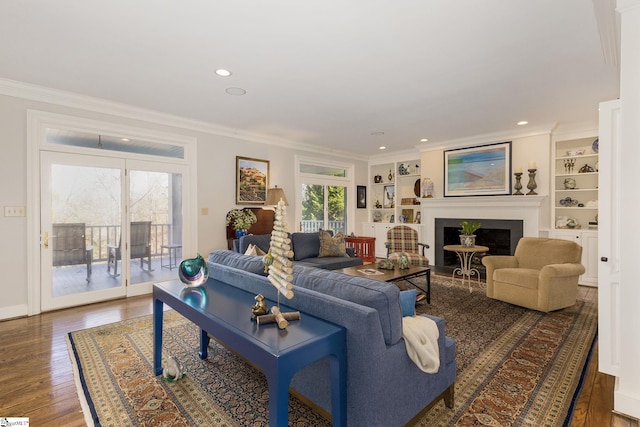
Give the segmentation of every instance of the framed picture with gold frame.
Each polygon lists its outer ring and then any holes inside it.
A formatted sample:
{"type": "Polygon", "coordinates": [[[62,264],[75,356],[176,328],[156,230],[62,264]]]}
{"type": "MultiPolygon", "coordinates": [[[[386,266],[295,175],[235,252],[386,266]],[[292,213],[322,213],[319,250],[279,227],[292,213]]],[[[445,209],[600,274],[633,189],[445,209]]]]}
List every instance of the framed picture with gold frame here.
{"type": "Polygon", "coordinates": [[[236,156],[236,204],[265,204],[267,191],[269,183],[269,161],[260,159],[251,158],[236,156]]]}

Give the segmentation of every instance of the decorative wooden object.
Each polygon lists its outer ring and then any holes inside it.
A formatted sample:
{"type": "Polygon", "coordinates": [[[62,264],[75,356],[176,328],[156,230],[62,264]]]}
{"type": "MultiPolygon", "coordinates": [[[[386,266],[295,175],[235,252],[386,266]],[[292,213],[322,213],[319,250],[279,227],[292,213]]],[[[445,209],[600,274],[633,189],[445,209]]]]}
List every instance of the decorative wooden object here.
{"type": "Polygon", "coordinates": [[[271,308],[271,314],[257,316],[256,319],[257,324],[270,323],[277,322],[279,329],[285,329],[288,325],[288,320],[296,320],[300,319],[300,312],[284,313],[280,312],[280,295],[282,294],[285,298],[290,299],[294,296],[292,283],[293,277],[292,258],[294,254],[291,248],[291,241],[287,232],[286,211],[285,202],[281,199],[276,206],[275,217],[271,238],[269,253],[273,261],[268,267],[268,278],[270,282],[278,291],[278,305],[271,308]]]}

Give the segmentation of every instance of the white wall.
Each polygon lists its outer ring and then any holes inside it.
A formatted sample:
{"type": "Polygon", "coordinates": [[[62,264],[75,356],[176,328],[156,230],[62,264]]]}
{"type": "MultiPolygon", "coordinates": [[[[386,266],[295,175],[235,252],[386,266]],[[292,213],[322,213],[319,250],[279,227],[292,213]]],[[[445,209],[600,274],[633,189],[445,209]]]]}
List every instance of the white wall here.
{"type": "MultiPolygon", "coordinates": [[[[345,160],[334,156],[285,147],[259,143],[199,130],[186,129],[74,108],[3,95],[0,95],[0,146],[2,150],[0,161],[0,206],[27,206],[27,155],[26,148],[27,134],[26,111],[32,109],[87,118],[191,136],[197,139],[197,154],[198,186],[197,190],[198,234],[197,250],[204,256],[214,249],[227,247],[225,228],[225,216],[227,211],[235,207],[235,168],[237,155],[270,160],[270,184],[283,187],[290,203],[295,201],[294,176],[294,155],[301,154],[312,158],[345,160]],[[209,210],[207,215],[202,214],[203,209],[209,210]]],[[[3,273],[3,278],[0,282],[0,320],[27,314],[27,217],[5,217],[0,214],[0,269],[3,273]]],[[[355,165],[355,185],[366,185],[368,166],[364,161],[355,159],[351,155],[349,161],[355,165]]],[[[355,217],[355,231],[359,230],[359,224],[366,219],[366,211],[354,209],[355,217]]],[[[290,230],[294,224],[294,209],[288,211],[290,230]]]]}
{"type": "MultiPolygon", "coordinates": [[[[549,132],[536,135],[510,138],[480,137],[478,139],[459,142],[444,143],[440,146],[431,149],[423,148],[421,159],[422,177],[428,177],[434,182],[435,198],[442,198],[444,191],[444,150],[448,149],[475,146],[508,141],[512,141],[512,166],[514,170],[519,167],[523,169],[522,185],[524,194],[528,191],[526,187],[528,180],[527,169],[529,162],[535,161],[537,169],[535,180],[537,185],[536,192],[541,196],[548,196],[550,192],[551,181],[550,176],[551,141],[549,132]]],[[[546,197],[541,207],[541,211],[545,213],[540,219],[539,228],[548,228],[550,221],[550,212],[549,197],[546,197]]]]}

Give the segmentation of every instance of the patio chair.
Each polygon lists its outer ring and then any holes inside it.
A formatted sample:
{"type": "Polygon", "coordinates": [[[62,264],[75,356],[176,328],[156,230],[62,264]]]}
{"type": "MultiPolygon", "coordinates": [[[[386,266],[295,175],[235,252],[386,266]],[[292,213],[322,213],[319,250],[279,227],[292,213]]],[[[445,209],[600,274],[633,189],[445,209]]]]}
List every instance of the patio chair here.
{"type": "MultiPolygon", "coordinates": [[[[143,221],[139,222],[131,222],[130,227],[130,260],[140,258],[140,268],[148,272],[152,272],[151,265],[151,248],[150,243],[151,225],[151,221],[143,221]],[[147,263],[147,270],[144,269],[144,263],[147,263]]],[[[107,245],[108,251],[107,271],[111,276],[116,277],[119,275],[118,270],[118,262],[121,258],[121,238],[118,245],[107,245]],[[113,274],[111,271],[113,268],[113,274]]]]}
{"type": "Polygon", "coordinates": [[[87,272],[86,281],[90,281],[92,270],[93,246],[86,244],[85,227],[84,223],[58,223],[52,225],[52,266],[63,266],[85,264],[87,272]]]}
{"type": "Polygon", "coordinates": [[[425,254],[425,249],[430,247],[426,244],[418,242],[418,234],[416,230],[405,225],[400,225],[392,228],[387,231],[387,241],[385,245],[387,249],[387,258],[397,262],[404,253],[407,257],[411,265],[429,267],[429,261],[425,254]]]}

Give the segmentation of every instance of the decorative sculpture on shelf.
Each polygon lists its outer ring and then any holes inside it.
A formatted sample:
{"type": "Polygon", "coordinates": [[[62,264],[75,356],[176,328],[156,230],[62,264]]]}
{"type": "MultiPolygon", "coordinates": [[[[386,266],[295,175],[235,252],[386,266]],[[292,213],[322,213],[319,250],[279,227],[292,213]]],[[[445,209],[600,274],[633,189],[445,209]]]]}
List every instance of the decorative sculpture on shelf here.
{"type": "MultiPolygon", "coordinates": [[[[292,261],[293,253],[291,249],[291,241],[287,232],[286,213],[286,207],[282,198],[276,206],[274,227],[271,236],[270,248],[267,254],[262,258],[266,269],[268,269],[268,279],[273,286],[278,290],[278,298],[277,305],[271,308],[271,314],[262,314],[255,317],[257,324],[270,323],[276,322],[279,328],[284,330],[288,325],[288,320],[296,320],[300,319],[300,312],[281,313],[280,308],[280,294],[289,300],[294,296],[292,283],[293,277],[292,261]]],[[[252,309],[253,312],[255,304],[252,309]]]]}
{"type": "Polygon", "coordinates": [[[208,269],[206,262],[200,254],[198,253],[196,257],[191,259],[186,259],[181,262],[178,269],[178,275],[183,284],[188,287],[195,287],[200,286],[206,282],[209,276],[208,269]]]}

